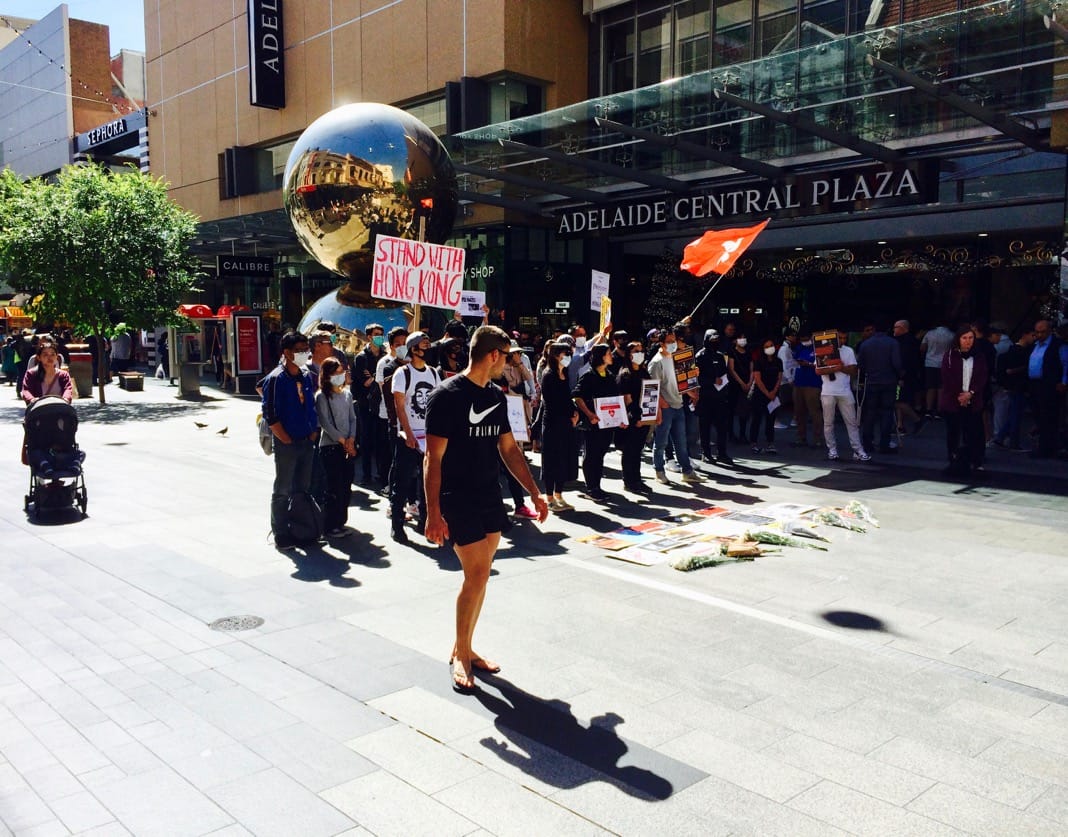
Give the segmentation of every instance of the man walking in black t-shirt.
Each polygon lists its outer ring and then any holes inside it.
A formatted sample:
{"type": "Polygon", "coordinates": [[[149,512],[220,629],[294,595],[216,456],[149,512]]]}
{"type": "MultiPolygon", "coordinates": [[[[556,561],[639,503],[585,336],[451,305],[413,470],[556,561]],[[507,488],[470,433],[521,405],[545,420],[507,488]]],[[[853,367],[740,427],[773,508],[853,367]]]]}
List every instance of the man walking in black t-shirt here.
{"type": "Polygon", "coordinates": [[[476,330],[471,340],[469,364],[464,372],[445,381],[432,392],[427,406],[426,427],[425,490],[427,510],[426,538],[439,545],[451,538],[465,577],[456,604],[456,638],[451,657],[453,684],[457,690],[467,691],[474,688],[474,668],[492,673],[500,670],[499,666],[475,653],[472,646],[473,633],[481,610],[492,561],[502,533],[511,527],[503,502],[498,478],[501,459],[531,497],[540,522],[545,520],[549,509],[510,430],[504,394],[489,381],[502,375],[511,341],[503,329],[484,325],[476,330]]]}

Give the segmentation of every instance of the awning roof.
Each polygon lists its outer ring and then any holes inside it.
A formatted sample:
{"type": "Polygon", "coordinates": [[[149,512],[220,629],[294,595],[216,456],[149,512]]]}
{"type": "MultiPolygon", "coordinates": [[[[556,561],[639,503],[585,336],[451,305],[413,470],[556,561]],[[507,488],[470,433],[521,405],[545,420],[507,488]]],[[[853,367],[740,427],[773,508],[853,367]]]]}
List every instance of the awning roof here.
{"type": "Polygon", "coordinates": [[[807,35],[819,41],[805,48],[719,68],[450,136],[452,157],[460,175],[461,199],[538,214],[578,203],[598,204],[654,190],[664,192],[694,191],[709,183],[782,177],[798,170],[875,161],[890,162],[944,153],[947,148],[992,147],[992,142],[1048,150],[1049,112],[1057,106],[1054,83],[1060,40],[1044,28],[1039,13],[1020,3],[998,2],[848,37],[836,37],[817,27],[807,35]]]}

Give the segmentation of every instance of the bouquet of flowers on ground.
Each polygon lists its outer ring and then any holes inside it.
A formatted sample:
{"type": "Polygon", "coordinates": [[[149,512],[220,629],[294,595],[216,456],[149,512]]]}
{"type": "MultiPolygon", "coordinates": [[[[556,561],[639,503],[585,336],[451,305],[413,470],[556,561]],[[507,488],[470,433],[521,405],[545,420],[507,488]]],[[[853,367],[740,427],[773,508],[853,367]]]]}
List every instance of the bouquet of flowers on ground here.
{"type": "Polygon", "coordinates": [[[803,540],[783,534],[765,529],[754,529],[746,532],[745,539],[756,543],[805,548],[811,548],[826,551],[828,548],[819,543],[808,540],[803,540]]]}
{"type": "Polygon", "coordinates": [[[831,508],[824,508],[813,513],[813,520],[817,522],[857,532],[865,533],[868,529],[861,520],[850,515],[844,515],[841,511],[831,508]]]}
{"type": "Polygon", "coordinates": [[[864,504],[857,500],[853,500],[846,505],[843,511],[867,523],[876,527],[880,525],[878,521],[873,515],[870,509],[864,504]]]}

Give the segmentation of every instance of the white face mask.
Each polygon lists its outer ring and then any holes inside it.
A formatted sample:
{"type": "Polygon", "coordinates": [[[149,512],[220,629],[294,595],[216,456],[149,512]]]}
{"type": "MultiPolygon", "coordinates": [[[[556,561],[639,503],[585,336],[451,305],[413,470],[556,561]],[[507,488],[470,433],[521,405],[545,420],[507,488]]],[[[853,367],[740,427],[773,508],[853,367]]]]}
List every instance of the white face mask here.
{"type": "Polygon", "coordinates": [[[576,348],[584,348],[586,344],[586,337],[579,337],[575,338],[575,344],[576,348]]]}
{"type": "Polygon", "coordinates": [[[673,342],[665,344],[666,351],[669,353],[673,353],[677,350],[678,346],[677,342],[673,342]]]}
{"type": "Polygon", "coordinates": [[[340,387],[344,385],[345,379],[345,374],[341,374],[337,375],[330,376],[330,381],[332,385],[336,387],[340,387]]]}
{"type": "Polygon", "coordinates": [[[632,362],[635,364],[641,364],[644,360],[644,352],[635,352],[632,356],[632,362]]]}
{"type": "Polygon", "coordinates": [[[311,359],[311,353],[307,351],[302,352],[297,352],[293,354],[293,363],[298,366],[305,366],[311,359]]]}
{"type": "Polygon", "coordinates": [[[571,363],[572,359],[571,355],[564,354],[559,359],[561,367],[566,369],[571,363]]]}
{"type": "Polygon", "coordinates": [[[768,347],[764,349],[765,355],[770,356],[768,357],[775,355],[776,351],[774,347],[768,347]]]}
{"type": "Polygon", "coordinates": [[[739,338],[736,342],[736,345],[741,348],[745,348],[747,345],[747,339],[743,338],[739,338]]]}
{"type": "Polygon", "coordinates": [[[810,347],[813,345],[812,341],[802,341],[801,344],[804,347],[810,347]]]}
{"type": "Polygon", "coordinates": [[[402,360],[406,359],[408,355],[408,351],[407,347],[402,345],[403,346],[398,346],[395,350],[395,356],[398,360],[402,360]]]}

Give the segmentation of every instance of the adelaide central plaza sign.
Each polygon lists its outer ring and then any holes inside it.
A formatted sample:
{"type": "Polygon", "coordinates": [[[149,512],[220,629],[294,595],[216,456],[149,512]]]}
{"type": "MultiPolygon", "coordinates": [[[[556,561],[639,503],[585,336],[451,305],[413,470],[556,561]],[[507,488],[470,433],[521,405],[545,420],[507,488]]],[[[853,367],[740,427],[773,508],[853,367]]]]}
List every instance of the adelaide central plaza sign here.
{"type": "Polygon", "coordinates": [[[937,199],[938,173],[937,161],[923,161],[919,163],[892,167],[877,166],[817,175],[811,174],[757,184],[725,188],[683,196],[670,196],[606,206],[573,208],[558,215],[557,233],[561,235],[581,235],[678,223],[682,225],[716,223],[752,216],[788,217],[929,202],[937,199]]]}

